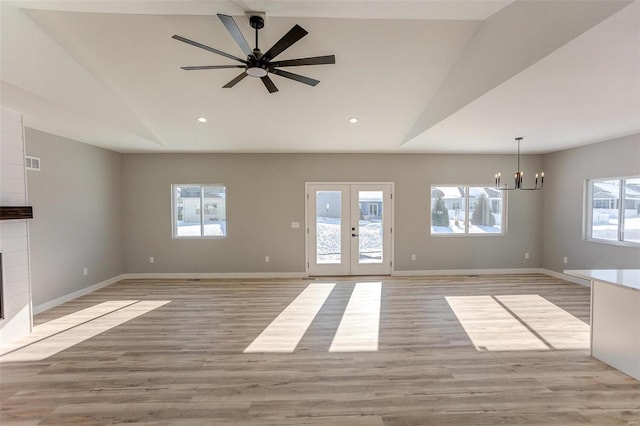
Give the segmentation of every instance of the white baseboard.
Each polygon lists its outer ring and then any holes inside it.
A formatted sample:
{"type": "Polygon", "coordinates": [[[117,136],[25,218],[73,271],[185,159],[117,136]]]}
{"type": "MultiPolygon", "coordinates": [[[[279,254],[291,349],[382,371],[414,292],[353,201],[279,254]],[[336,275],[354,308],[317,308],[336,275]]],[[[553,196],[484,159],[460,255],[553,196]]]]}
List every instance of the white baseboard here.
{"type": "Polygon", "coordinates": [[[560,279],[578,284],[589,287],[591,285],[589,280],[585,280],[580,278],[568,275],[550,270],[545,269],[541,269],[541,273],[560,279]]]}
{"type": "Polygon", "coordinates": [[[391,276],[424,276],[447,275],[474,275],[507,274],[525,274],[538,273],[548,275],[552,277],[590,287],[590,282],[589,281],[543,268],[506,268],[504,269],[470,269],[448,270],[427,270],[405,271],[394,271],[391,276]]]}
{"type": "Polygon", "coordinates": [[[126,279],[269,279],[292,278],[307,278],[306,274],[301,272],[282,272],[278,273],[130,273],[122,274],[101,282],[68,294],[44,303],[33,308],[34,315],[45,311],[54,307],[88,294],[107,286],[126,279]]]}
{"type": "Polygon", "coordinates": [[[33,308],[33,313],[34,315],[45,311],[54,307],[88,294],[126,278],[126,274],[122,274],[82,289],[68,294],[44,303],[33,308]]]}
{"type": "Polygon", "coordinates": [[[124,278],[120,279],[271,279],[294,278],[305,278],[308,276],[303,272],[260,272],[256,273],[132,273],[124,274],[124,278]]]}
{"type": "MultiPolygon", "coordinates": [[[[34,307],[33,311],[34,315],[45,311],[59,305],[85,295],[112,284],[125,279],[281,279],[288,278],[297,279],[308,278],[304,272],[281,272],[277,273],[265,272],[257,273],[128,273],[119,275],[101,282],[34,307]]],[[[560,279],[590,287],[590,281],[542,268],[506,268],[504,269],[468,269],[393,271],[391,276],[426,276],[449,275],[479,275],[502,274],[521,274],[542,273],[560,279]]]]}
{"type": "Polygon", "coordinates": [[[507,268],[503,269],[458,269],[436,270],[424,270],[402,271],[393,271],[391,275],[394,276],[424,276],[447,275],[480,275],[503,274],[521,274],[544,273],[542,269],[538,268],[507,268]]]}

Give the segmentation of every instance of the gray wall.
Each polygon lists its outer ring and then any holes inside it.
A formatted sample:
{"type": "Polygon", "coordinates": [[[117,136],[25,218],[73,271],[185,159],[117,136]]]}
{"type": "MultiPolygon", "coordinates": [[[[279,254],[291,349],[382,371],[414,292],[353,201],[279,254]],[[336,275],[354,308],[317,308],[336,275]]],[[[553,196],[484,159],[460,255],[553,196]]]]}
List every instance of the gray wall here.
{"type": "Polygon", "coordinates": [[[499,170],[507,177],[515,170],[515,155],[318,154],[120,154],[26,128],[26,154],[42,157],[42,172],[28,171],[28,195],[36,216],[30,223],[33,300],[34,307],[124,273],[253,272],[305,272],[304,228],[291,229],[290,222],[305,223],[305,182],[374,181],[395,183],[395,216],[394,239],[396,272],[447,269],[544,268],[556,271],[585,268],[636,268],[640,261],[640,249],[589,242],[582,240],[583,191],[585,179],[640,174],[640,135],[544,155],[523,156],[525,176],[529,178],[544,167],[546,179],[544,192],[508,192],[506,236],[432,237],[429,233],[429,190],[431,184],[492,184],[494,172],[499,170]],[[223,239],[171,240],[171,183],[219,183],[227,185],[228,237],[223,239]],[[270,255],[271,263],[264,263],[264,255],[270,255]],[[85,266],[90,271],[86,277],[81,273],[85,266]],[[149,264],[149,256],[155,256],[155,264],[149,264]],[[561,263],[564,256],[568,256],[568,265],[561,263]]]}
{"type": "Polygon", "coordinates": [[[624,247],[583,240],[583,229],[584,191],[586,179],[640,175],[640,134],[545,155],[544,161],[545,173],[549,182],[545,182],[542,231],[544,244],[543,268],[559,272],[566,269],[621,268],[640,268],[640,248],[624,247]],[[566,255],[568,263],[563,265],[563,259],[566,255]]]}
{"type": "MultiPolygon", "coordinates": [[[[542,196],[540,192],[509,193],[508,210],[508,233],[505,237],[485,236],[443,238],[429,236],[430,184],[492,184],[495,171],[501,170],[506,177],[515,171],[515,155],[436,155],[288,154],[125,154],[124,159],[124,251],[126,272],[305,272],[305,241],[303,227],[296,229],[289,227],[292,221],[305,223],[305,182],[370,181],[395,182],[395,270],[473,269],[478,268],[537,268],[541,266],[541,228],[542,196]],[[227,239],[171,240],[170,186],[175,183],[219,183],[227,185],[227,239]],[[264,263],[264,255],[270,255],[270,263],[264,263]],[[530,252],[530,259],[524,260],[524,252],[530,252]],[[155,257],[155,264],[149,264],[149,256],[155,257]],[[411,261],[411,254],[417,254],[417,261],[411,261]]],[[[542,168],[543,156],[533,155],[524,157],[524,175],[530,177],[542,168]]]]}
{"type": "Polygon", "coordinates": [[[122,250],[122,155],[85,144],[27,128],[25,133],[26,145],[26,154],[41,158],[41,171],[27,171],[28,198],[34,209],[34,219],[30,221],[30,238],[33,305],[37,306],[124,273],[122,250]],[[83,276],[83,270],[88,267],[88,276],[83,276]]]}

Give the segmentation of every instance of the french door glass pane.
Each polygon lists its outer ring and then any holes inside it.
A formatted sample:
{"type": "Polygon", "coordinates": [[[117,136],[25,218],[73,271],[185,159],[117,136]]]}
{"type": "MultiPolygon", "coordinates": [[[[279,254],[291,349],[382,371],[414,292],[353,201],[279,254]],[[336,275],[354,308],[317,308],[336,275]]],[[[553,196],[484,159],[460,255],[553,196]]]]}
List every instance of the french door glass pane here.
{"type": "Polygon", "coordinates": [[[640,243],[640,178],[625,179],[625,197],[624,216],[623,231],[624,241],[631,242],[640,243]]]}
{"type": "Polygon", "coordinates": [[[321,264],[341,264],[341,224],[342,220],[341,195],[341,191],[316,191],[316,263],[321,264]]]}
{"type": "Polygon", "coordinates": [[[359,263],[382,263],[383,239],[382,219],[383,217],[383,191],[359,191],[359,195],[358,199],[359,205],[359,224],[358,228],[359,242],[359,263]]]}
{"type": "Polygon", "coordinates": [[[200,186],[178,186],[176,189],[176,236],[201,236],[200,209],[201,196],[200,186]]]}
{"type": "Polygon", "coordinates": [[[469,233],[501,233],[502,215],[502,192],[493,188],[481,187],[469,187],[469,216],[470,220],[469,227],[469,233]]]}
{"type": "Polygon", "coordinates": [[[618,241],[618,233],[620,180],[602,180],[600,181],[593,181],[592,192],[592,223],[591,229],[592,233],[591,237],[595,239],[609,240],[618,241]]]}

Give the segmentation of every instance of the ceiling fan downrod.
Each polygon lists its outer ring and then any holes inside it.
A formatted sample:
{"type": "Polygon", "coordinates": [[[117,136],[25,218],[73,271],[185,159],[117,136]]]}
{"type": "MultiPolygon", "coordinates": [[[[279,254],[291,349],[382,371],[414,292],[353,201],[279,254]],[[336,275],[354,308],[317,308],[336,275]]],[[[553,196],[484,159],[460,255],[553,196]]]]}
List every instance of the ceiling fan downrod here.
{"type": "Polygon", "coordinates": [[[264,19],[260,16],[256,15],[252,15],[249,19],[250,26],[255,29],[255,46],[254,51],[260,52],[258,45],[258,31],[263,28],[264,28],[264,19]]]}

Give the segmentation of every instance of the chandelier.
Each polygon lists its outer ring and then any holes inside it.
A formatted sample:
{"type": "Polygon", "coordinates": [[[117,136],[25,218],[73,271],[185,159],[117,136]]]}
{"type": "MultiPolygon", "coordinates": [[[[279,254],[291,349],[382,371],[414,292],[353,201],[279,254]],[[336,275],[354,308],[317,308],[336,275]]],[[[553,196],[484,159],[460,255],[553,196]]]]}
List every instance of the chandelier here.
{"type": "Polygon", "coordinates": [[[517,143],[517,169],[515,175],[515,182],[513,187],[510,187],[506,184],[501,184],[501,173],[499,172],[495,174],[495,188],[499,190],[540,190],[543,188],[544,176],[544,172],[538,173],[535,174],[535,183],[534,187],[526,188],[528,187],[523,187],[523,173],[520,168],[520,143],[523,137],[516,137],[515,139],[517,143]]]}

